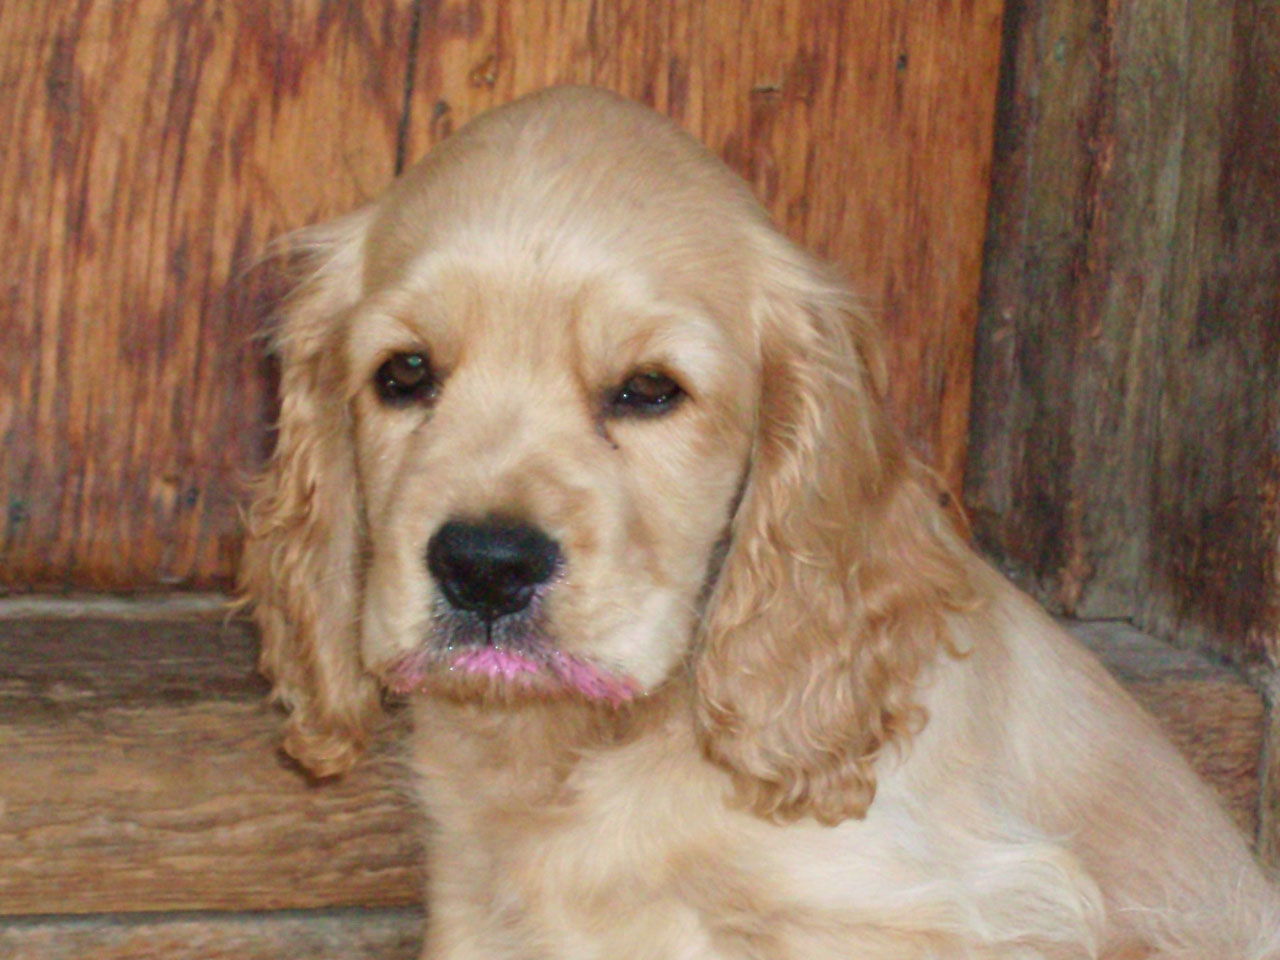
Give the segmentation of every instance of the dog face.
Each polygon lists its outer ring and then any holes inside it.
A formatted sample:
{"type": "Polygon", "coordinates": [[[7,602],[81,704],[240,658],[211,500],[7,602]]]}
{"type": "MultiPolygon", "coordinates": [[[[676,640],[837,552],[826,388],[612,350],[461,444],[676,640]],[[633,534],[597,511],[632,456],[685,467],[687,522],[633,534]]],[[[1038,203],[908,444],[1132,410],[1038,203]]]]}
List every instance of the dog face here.
{"type": "MultiPolygon", "coordinates": [[[[342,369],[353,415],[354,457],[363,498],[369,558],[360,619],[364,665],[400,691],[420,688],[497,695],[567,691],[594,699],[621,700],[659,685],[687,652],[717,543],[727,537],[732,505],[746,468],[759,380],[744,331],[690,298],[642,257],[586,265],[534,234],[509,260],[429,247],[395,282],[369,293],[344,332],[342,369]]],[[[478,250],[500,249],[499,237],[474,237],[478,250]]]]}

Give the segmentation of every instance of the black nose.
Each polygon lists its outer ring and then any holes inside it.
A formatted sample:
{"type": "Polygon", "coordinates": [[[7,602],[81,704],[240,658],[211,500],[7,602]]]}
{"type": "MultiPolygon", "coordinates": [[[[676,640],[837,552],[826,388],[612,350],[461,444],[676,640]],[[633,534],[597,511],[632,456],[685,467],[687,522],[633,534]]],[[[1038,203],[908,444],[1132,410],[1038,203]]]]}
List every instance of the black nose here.
{"type": "Polygon", "coordinates": [[[528,607],[537,586],[552,577],[560,556],[558,544],[534,526],[502,519],[487,519],[480,521],[449,521],[430,538],[427,549],[427,566],[448,601],[453,607],[471,612],[486,620],[493,620],[528,607]]]}

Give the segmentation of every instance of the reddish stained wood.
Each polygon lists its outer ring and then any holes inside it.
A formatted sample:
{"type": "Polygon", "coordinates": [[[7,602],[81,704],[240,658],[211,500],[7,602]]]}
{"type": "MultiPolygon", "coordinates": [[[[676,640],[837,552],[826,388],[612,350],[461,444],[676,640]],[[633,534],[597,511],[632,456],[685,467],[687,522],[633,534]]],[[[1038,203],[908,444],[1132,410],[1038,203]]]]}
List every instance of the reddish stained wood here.
{"type": "Polygon", "coordinates": [[[3,584],[111,588],[165,585],[202,586],[226,583],[238,547],[237,501],[242,475],[260,458],[271,409],[261,345],[253,339],[276,292],[260,271],[246,271],[271,236],[349,208],[383,184],[393,171],[412,15],[410,0],[359,3],[171,3],[164,0],[51,1],[0,5],[0,200],[0,325],[5,333],[0,367],[0,499],[7,511],[1,531],[3,584]]]}
{"type": "Polygon", "coordinates": [[[659,4],[474,0],[426,6],[411,104],[408,154],[416,157],[475,113],[549,83],[587,83],[608,87],[666,112],[717,152],[752,184],[775,218],[794,239],[838,263],[854,280],[893,338],[890,399],[904,427],[949,483],[958,488],[966,447],[972,340],[984,226],[1002,1],[929,4],[789,0],[771,4],[659,4]]]}
{"type": "Polygon", "coordinates": [[[400,151],[414,157],[470,115],[547,83],[573,80],[611,87],[671,113],[748,178],[790,235],[845,266],[886,321],[895,342],[891,398],[907,430],[954,487],[964,462],[971,341],[984,214],[1001,0],[927,4],[787,0],[776,4],[450,2],[168,4],[159,0],[83,0],[75,6],[44,1],[0,10],[0,79],[12,94],[0,108],[0,134],[11,147],[0,161],[0,259],[9,271],[3,303],[7,348],[0,360],[0,494],[5,499],[4,586],[124,588],[226,584],[236,555],[239,478],[260,459],[273,404],[255,333],[277,292],[257,273],[225,286],[263,248],[267,237],[349,208],[385,186],[400,151]],[[412,101],[404,115],[406,72],[414,62],[412,101]]]}

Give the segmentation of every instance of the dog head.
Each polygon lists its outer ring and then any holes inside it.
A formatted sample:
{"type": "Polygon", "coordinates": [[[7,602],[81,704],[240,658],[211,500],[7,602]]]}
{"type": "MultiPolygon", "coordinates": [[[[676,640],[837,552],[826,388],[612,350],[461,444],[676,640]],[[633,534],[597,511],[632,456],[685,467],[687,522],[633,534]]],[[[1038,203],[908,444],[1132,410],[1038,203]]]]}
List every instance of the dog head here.
{"type": "Polygon", "coordinates": [[[344,771],[355,759],[378,704],[378,687],[501,704],[531,696],[621,706],[642,701],[674,678],[694,677],[692,711],[709,757],[732,771],[745,801],[763,815],[837,820],[865,809],[874,789],[873,759],[921,722],[909,689],[920,665],[944,639],[943,612],[958,588],[944,524],[878,400],[884,370],[873,329],[842,283],[774,230],[742,182],[665,118],[602,91],[551,90],[486,114],[441,145],[368,208],[300,236],[312,269],[287,306],[275,342],[282,361],[282,407],[277,450],[255,493],[241,582],[264,636],[263,665],[291,714],[285,747],[319,775],[344,771]]]}

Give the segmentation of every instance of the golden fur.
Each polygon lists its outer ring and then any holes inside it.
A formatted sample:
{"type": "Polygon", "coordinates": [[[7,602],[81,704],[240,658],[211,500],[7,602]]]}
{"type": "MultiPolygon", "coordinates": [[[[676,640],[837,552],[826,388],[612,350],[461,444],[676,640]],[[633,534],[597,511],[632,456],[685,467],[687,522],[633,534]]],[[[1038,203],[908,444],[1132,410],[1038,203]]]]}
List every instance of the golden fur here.
{"type": "Polygon", "coordinates": [[[971,553],[940,511],[935,491],[884,415],[878,335],[839,279],[776,232],[741,182],[658,115],[601,91],[557,88],[493,111],[444,143],[372,205],[302,236],[313,269],[288,304],[277,336],[283,400],[277,451],[257,488],[240,582],[263,634],[262,666],[289,712],[284,748],[319,776],[341,773],[356,761],[386,685],[410,695],[416,728],[409,747],[429,830],[427,958],[904,958],[1181,958],[1251,960],[1280,957],[1280,907],[1239,837],[1183,761],[1089,655],[971,553]],[[453,517],[515,516],[554,537],[564,561],[513,634],[540,666],[472,667],[441,635],[443,600],[424,559],[429,541],[453,517]],[[427,356],[440,386],[428,401],[390,408],[371,386],[380,363],[411,350],[427,356]],[[638,371],[669,374],[686,395],[664,415],[616,416],[607,400],[638,371]]]}

